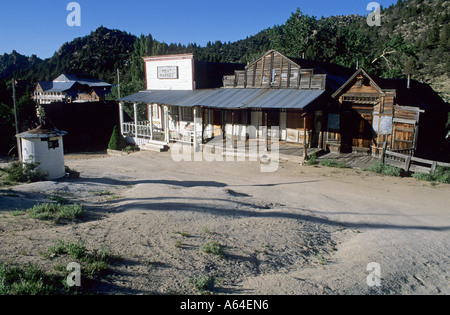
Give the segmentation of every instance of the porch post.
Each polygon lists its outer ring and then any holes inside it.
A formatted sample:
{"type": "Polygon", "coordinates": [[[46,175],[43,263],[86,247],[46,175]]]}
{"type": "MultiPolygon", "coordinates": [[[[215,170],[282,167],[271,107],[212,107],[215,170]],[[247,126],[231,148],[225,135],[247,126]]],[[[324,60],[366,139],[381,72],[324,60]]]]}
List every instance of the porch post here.
{"type": "Polygon", "coordinates": [[[268,152],[269,148],[268,131],[268,112],[266,111],[264,112],[265,126],[265,135],[264,144],[266,152],[268,152]]]}
{"type": "Polygon", "coordinates": [[[123,102],[119,102],[119,113],[120,129],[121,135],[124,135],[124,125],[123,127],[124,122],[123,107],[123,102]]]}
{"type": "Polygon", "coordinates": [[[164,119],[165,137],[165,141],[168,145],[170,142],[170,134],[169,117],[169,113],[168,106],[166,105],[164,105],[164,119]]]}
{"type": "Polygon", "coordinates": [[[201,138],[199,138],[199,132],[202,133],[202,132],[201,128],[202,124],[200,113],[200,107],[196,106],[198,107],[194,107],[193,111],[194,113],[194,154],[200,151],[200,144],[201,138]]]}
{"type": "Polygon", "coordinates": [[[234,149],[235,141],[235,112],[236,111],[232,110],[232,126],[231,131],[232,129],[231,134],[231,142],[234,149]]]}
{"type": "Polygon", "coordinates": [[[306,112],[303,117],[304,131],[304,143],[303,158],[305,162],[308,158],[307,151],[307,136],[306,119],[306,112]]]}
{"type": "Polygon", "coordinates": [[[153,142],[154,139],[153,130],[153,104],[149,104],[148,106],[150,122],[150,138],[153,142]]]}
{"type": "Polygon", "coordinates": [[[134,110],[134,115],[135,131],[135,144],[138,145],[138,118],[137,103],[135,103],[133,104],[134,110]]]}

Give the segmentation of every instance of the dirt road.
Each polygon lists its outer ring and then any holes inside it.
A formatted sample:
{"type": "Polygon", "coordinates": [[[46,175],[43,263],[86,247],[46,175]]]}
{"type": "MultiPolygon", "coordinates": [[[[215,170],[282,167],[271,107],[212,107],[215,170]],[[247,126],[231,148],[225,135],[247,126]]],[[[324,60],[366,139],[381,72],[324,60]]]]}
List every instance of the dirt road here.
{"type": "Polygon", "coordinates": [[[66,156],[66,165],[82,173],[80,178],[16,186],[11,190],[2,189],[0,200],[0,235],[2,259],[24,263],[33,262],[45,268],[52,268],[52,262],[38,254],[57,240],[85,240],[88,246],[105,245],[121,259],[112,265],[110,275],[94,290],[101,294],[139,294],[143,293],[170,294],[198,293],[191,280],[206,277],[212,280],[207,290],[222,294],[449,294],[450,212],[450,185],[436,185],[410,178],[392,178],[358,170],[305,166],[283,161],[276,173],[260,173],[260,164],[253,162],[174,162],[168,153],[139,152],[124,157],[101,157],[66,156]],[[47,200],[56,194],[84,204],[89,214],[82,222],[60,226],[19,219],[7,214],[11,210],[28,207],[37,201],[47,200]],[[207,253],[205,245],[220,244],[222,255],[207,253]],[[379,283],[371,276],[380,274],[379,283]]]}

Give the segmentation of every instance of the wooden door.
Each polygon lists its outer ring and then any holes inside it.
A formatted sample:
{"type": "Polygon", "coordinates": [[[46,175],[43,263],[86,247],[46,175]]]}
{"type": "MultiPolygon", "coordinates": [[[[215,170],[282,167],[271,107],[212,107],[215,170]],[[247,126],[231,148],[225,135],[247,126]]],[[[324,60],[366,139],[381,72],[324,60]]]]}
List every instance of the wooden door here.
{"type": "Polygon", "coordinates": [[[372,122],[373,117],[372,114],[361,114],[353,110],[349,110],[344,112],[342,116],[342,122],[341,126],[342,132],[342,145],[344,151],[348,150],[350,152],[353,147],[360,148],[369,148],[371,147],[374,135],[373,131],[372,122]]]}
{"type": "Polygon", "coordinates": [[[414,150],[416,146],[415,125],[411,124],[401,123],[394,123],[393,130],[393,145],[392,149],[398,151],[396,150],[403,151],[414,150]]]}

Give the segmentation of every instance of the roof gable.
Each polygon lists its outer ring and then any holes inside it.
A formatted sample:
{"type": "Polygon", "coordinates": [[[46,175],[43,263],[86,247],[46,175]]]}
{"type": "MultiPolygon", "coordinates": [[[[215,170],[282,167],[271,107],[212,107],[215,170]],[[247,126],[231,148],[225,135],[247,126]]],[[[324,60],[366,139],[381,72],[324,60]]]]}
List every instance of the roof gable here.
{"type": "Polygon", "coordinates": [[[373,79],[364,69],[360,68],[347,80],[347,82],[342,85],[332,96],[333,98],[337,98],[341,96],[347,90],[353,86],[356,82],[357,81],[358,77],[362,76],[369,80],[371,86],[381,94],[381,95],[385,95],[385,93],[383,90],[373,79]]]}
{"type": "Polygon", "coordinates": [[[43,81],[39,81],[38,84],[44,93],[45,92],[64,92],[69,90],[74,86],[76,82],[72,81],[64,82],[58,82],[52,81],[54,82],[43,81]]]}
{"type": "Polygon", "coordinates": [[[83,85],[87,85],[90,87],[112,87],[112,85],[103,81],[99,80],[101,79],[91,77],[85,74],[62,74],[52,81],[56,84],[66,83],[70,83],[74,84],[76,82],[83,85]]]}
{"type": "Polygon", "coordinates": [[[296,67],[300,67],[299,65],[289,58],[279,52],[275,50],[270,50],[267,52],[262,56],[253,61],[246,66],[246,69],[253,67],[259,62],[266,58],[268,56],[272,54],[279,56],[287,62],[292,64],[292,65],[296,67]]]}
{"type": "Polygon", "coordinates": [[[76,76],[72,76],[64,74],[61,74],[61,75],[57,77],[57,78],[52,81],[54,82],[61,82],[76,81],[76,76]]]}

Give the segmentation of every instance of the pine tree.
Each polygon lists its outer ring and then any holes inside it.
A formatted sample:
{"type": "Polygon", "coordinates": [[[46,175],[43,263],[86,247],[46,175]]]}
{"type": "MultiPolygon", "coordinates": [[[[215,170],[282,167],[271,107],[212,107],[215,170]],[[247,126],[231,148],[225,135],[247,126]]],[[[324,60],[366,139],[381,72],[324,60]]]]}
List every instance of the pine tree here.
{"type": "Polygon", "coordinates": [[[124,142],[125,142],[122,136],[120,135],[119,130],[117,125],[115,125],[108,145],[108,149],[113,150],[122,150],[124,146],[124,142]]]}

